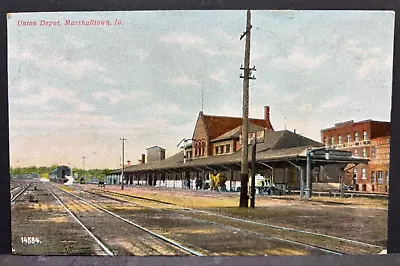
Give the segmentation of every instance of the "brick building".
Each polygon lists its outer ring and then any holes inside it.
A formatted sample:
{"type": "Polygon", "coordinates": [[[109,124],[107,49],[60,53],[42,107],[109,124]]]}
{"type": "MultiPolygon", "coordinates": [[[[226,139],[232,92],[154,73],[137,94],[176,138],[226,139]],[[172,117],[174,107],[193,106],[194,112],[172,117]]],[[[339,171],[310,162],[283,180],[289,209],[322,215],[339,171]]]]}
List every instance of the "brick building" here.
{"type": "Polygon", "coordinates": [[[370,163],[371,178],[371,182],[372,190],[382,192],[388,192],[389,178],[389,173],[390,151],[390,136],[376,138],[371,140],[372,150],[371,155],[372,159],[370,163]]]}
{"type": "MultiPolygon", "coordinates": [[[[390,122],[386,122],[370,120],[355,122],[353,120],[335,124],[335,127],[325,129],[321,130],[321,138],[325,146],[333,148],[351,151],[355,157],[362,157],[371,159],[369,164],[361,164],[349,169],[345,174],[344,182],[348,185],[353,184],[356,190],[365,191],[378,191],[383,192],[387,191],[386,178],[385,173],[388,172],[389,162],[389,150],[390,128],[390,122]],[[379,180],[383,183],[377,184],[377,173],[379,173],[379,180]],[[385,175],[382,181],[381,175],[385,175]]],[[[327,175],[335,175],[335,170],[331,169],[330,173],[324,173],[327,175]]],[[[335,180],[334,176],[330,179],[335,180]]]]}
{"type": "MultiPolygon", "coordinates": [[[[186,157],[190,159],[194,159],[217,155],[227,154],[235,152],[241,147],[240,142],[240,137],[242,126],[242,118],[235,117],[219,116],[206,115],[201,111],[198,116],[192,139],[193,139],[192,144],[187,146],[185,150],[186,157]]],[[[249,119],[249,133],[262,132],[266,130],[274,131],[270,119],[270,106],[264,106],[264,119],[249,119]]]]}

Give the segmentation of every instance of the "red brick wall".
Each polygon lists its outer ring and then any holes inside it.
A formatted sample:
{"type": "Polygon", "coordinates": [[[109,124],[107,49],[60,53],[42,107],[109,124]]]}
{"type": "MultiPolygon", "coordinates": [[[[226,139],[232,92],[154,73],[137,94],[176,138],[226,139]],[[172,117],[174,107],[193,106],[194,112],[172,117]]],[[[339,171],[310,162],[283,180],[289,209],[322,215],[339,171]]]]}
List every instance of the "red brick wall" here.
{"type": "Polygon", "coordinates": [[[331,137],[335,136],[335,147],[338,143],[338,135],[342,135],[342,144],[347,144],[347,133],[351,135],[350,143],[355,141],[355,132],[358,131],[359,135],[360,146],[339,148],[342,150],[352,151],[354,156],[358,150],[357,157],[363,157],[363,150],[365,147],[367,154],[365,155],[371,159],[369,165],[361,164],[356,167],[351,169],[348,173],[345,174],[345,184],[351,184],[358,185],[359,190],[363,190],[363,188],[367,191],[380,191],[384,192],[387,190],[386,185],[386,178],[384,186],[380,185],[376,186],[376,182],[372,184],[372,171],[383,171],[385,179],[386,177],[385,171],[389,171],[389,154],[390,146],[389,137],[377,138],[390,135],[390,122],[384,122],[368,121],[360,123],[348,123],[340,125],[337,127],[321,131],[321,141],[324,143],[325,138],[327,138],[329,146],[332,146],[331,137]],[[364,129],[367,133],[367,139],[371,140],[370,144],[363,144],[363,133],[364,129]],[[376,158],[371,158],[372,154],[372,147],[376,147],[377,153],[376,158]],[[362,169],[364,168],[366,172],[366,179],[362,179],[362,169]],[[357,169],[357,179],[353,179],[354,169],[357,169]],[[377,155],[379,151],[381,155],[377,155]]]}
{"type": "Polygon", "coordinates": [[[376,153],[375,157],[372,157],[370,163],[370,170],[375,172],[382,171],[383,173],[383,184],[380,184],[378,179],[375,182],[375,191],[387,192],[387,188],[388,184],[387,179],[387,173],[389,172],[390,156],[390,137],[383,137],[377,138],[372,140],[372,147],[376,149],[376,153]]]}
{"type": "Polygon", "coordinates": [[[371,129],[371,138],[377,138],[385,136],[390,136],[390,129],[391,127],[390,122],[372,122],[371,129]]]}
{"type": "MultiPolygon", "coordinates": [[[[211,144],[208,137],[206,133],[205,125],[200,115],[194,132],[193,138],[196,140],[205,140],[206,144],[205,151],[205,156],[207,156],[210,154],[211,148],[211,144]]],[[[196,146],[194,142],[193,145],[192,150],[193,158],[195,158],[195,148],[196,146]]]]}
{"type": "Polygon", "coordinates": [[[365,122],[363,123],[359,123],[347,124],[331,129],[324,131],[321,132],[322,137],[321,142],[324,143],[325,136],[327,138],[329,146],[330,144],[331,146],[331,137],[335,137],[335,144],[338,144],[338,136],[341,135],[342,137],[342,143],[347,143],[347,134],[350,134],[351,138],[351,142],[355,142],[355,132],[358,132],[359,136],[359,140],[362,141],[363,139],[363,130],[367,131],[367,138],[370,139],[371,135],[371,123],[369,122],[365,122]]]}

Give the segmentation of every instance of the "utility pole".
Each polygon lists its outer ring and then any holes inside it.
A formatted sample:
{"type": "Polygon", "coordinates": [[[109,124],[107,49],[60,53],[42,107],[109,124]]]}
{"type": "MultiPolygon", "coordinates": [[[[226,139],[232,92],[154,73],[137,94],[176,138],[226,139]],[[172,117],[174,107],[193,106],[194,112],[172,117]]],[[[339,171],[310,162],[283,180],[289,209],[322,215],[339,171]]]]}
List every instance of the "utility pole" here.
{"type": "Polygon", "coordinates": [[[85,160],[86,156],[83,156],[82,159],[82,176],[83,174],[82,178],[84,182],[85,180],[85,160]]]}
{"type": "Polygon", "coordinates": [[[251,208],[255,208],[255,197],[256,187],[255,180],[256,170],[256,146],[257,144],[256,133],[254,133],[254,137],[252,145],[252,159],[251,166],[252,164],[251,175],[251,193],[250,206],[251,208]]]}
{"type": "Polygon", "coordinates": [[[82,160],[83,171],[85,168],[85,160],[86,156],[83,156],[82,158],[83,162],[82,160]]]}
{"type": "Polygon", "coordinates": [[[126,139],[124,138],[120,138],[120,139],[122,142],[122,165],[121,180],[121,190],[125,189],[124,188],[124,143],[126,139]]]}
{"type": "Polygon", "coordinates": [[[248,207],[249,200],[248,189],[249,174],[248,167],[248,133],[249,125],[248,121],[249,111],[249,83],[250,79],[255,79],[254,76],[250,77],[252,72],[255,68],[250,69],[250,50],[251,25],[251,14],[250,10],[247,10],[247,14],[246,31],[241,35],[240,40],[246,35],[245,49],[244,68],[243,66],[239,69],[244,70],[244,74],[239,77],[244,79],[243,84],[243,97],[242,114],[243,118],[242,129],[242,147],[241,170],[241,181],[240,202],[239,207],[249,208],[248,207]]]}

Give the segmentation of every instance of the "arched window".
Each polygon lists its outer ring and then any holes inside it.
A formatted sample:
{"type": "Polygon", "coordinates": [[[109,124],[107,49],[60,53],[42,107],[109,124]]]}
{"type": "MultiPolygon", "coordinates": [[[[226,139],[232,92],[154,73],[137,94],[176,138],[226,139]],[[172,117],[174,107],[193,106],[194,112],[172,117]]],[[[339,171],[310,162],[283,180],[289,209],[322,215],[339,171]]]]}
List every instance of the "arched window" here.
{"type": "Polygon", "coordinates": [[[328,142],[327,137],[324,137],[324,145],[327,146],[328,146],[328,142]]]}
{"type": "Polygon", "coordinates": [[[348,132],[347,137],[347,142],[350,143],[351,141],[351,136],[348,132]]]}
{"type": "Polygon", "coordinates": [[[338,144],[342,144],[342,136],[340,135],[338,135],[338,144]]]}
{"type": "Polygon", "coordinates": [[[206,147],[204,139],[201,143],[201,156],[204,156],[205,154],[205,145],[206,147]]]}
{"type": "Polygon", "coordinates": [[[355,133],[355,142],[359,142],[359,134],[357,130],[355,133]]]}
{"type": "Polygon", "coordinates": [[[368,140],[368,136],[367,131],[364,130],[363,133],[363,139],[364,141],[368,140]]]}
{"type": "Polygon", "coordinates": [[[335,139],[332,135],[331,140],[331,144],[334,145],[335,145],[335,139]]]}
{"type": "Polygon", "coordinates": [[[197,157],[201,156],[200,155],[200,151],[199,142],[196,142],[195,155],[197,157]]]}
{"type": "Polygon", "coordinates": [[[362,168],[362,179],[365,179],[363,180],[367,179],[366,173],[366,169],[364,168],[362,168]]]}

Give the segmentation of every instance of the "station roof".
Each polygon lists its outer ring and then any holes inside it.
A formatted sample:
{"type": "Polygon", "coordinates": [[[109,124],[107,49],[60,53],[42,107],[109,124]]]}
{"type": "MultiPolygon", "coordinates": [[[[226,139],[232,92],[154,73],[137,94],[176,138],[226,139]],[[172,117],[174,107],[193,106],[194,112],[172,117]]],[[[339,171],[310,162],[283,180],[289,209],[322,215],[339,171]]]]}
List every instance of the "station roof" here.
{"type": "MultiPolygon", "coordinates": [[[[239,138],[242,129],[242,125],[241,125],[231,130],[212,140],[212,142],[222,140],[234,138],[239,138]]],[[[259,131],[266,130],[270,130],[256,124],[250,123],[249,124],[249,133],[253,133],[259,131]]]]}
{"type": "MultiPolygon", "coordinates": [[[[266,134],[264,143],[258,144],[256,151],[256,158],[257,162],[279,162],[291,160],[306,160],[307,148],[318,148],[326,152],[333,152],[346,154],[340,156],[325,158],[325,156],[317,155],[313,157],[315,161],[331,164],[334,163],[368,163],[368,159],[350,156],[344,151],[330,149],[324,148],[322,144],[287,130],[281,131],[270,131],[266,134]]],[[[141,164],[130,166],[124,169],[124,173],[131,173],[158,170],[166,170],[192,168],[199,168],[204,167],[237,165],[241,163],[241,152],[240,150],[230,154],[211,156],[203,158],[187,160],[185,164],[183,161],[183,151],[176,154],[161,161],[151,163],[141,164]]],[[[251,145],[249,145],[249,163],[251,160],[251,145]]],[[[114,174],[122,173],[120,169],[113,171],[114,174]]]]}

